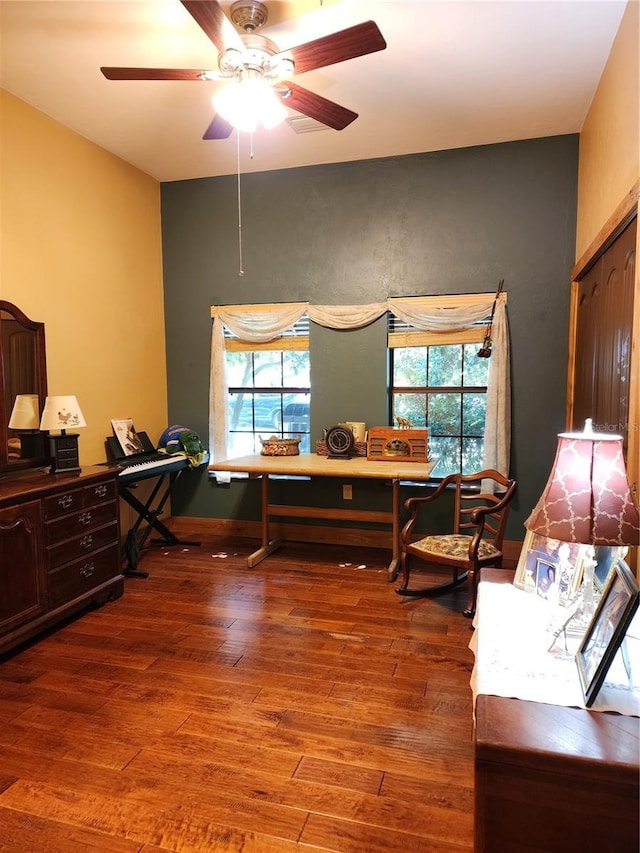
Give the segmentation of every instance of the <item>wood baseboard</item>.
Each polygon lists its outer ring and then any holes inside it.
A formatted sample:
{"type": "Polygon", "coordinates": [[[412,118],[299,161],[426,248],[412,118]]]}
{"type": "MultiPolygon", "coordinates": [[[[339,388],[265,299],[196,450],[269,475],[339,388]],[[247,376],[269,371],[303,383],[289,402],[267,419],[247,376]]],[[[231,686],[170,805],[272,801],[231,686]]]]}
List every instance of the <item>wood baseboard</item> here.
{"type": "MultiPolygon", "coordinates": [[[[391,549],[391,532],[387,530],[372,530],[360,528],[330,527],[300,524],[280,523],[274,521],[269,524],[272,537],[284,540],[303,542],[391,549]]],[[[261,523],[257,521],[211,518],[173,517],[164,522],[179,538],[190,535],[246,538],[260,540],[262,531],[261,523]]],[[[510,569],[516,568],[522,545],[520,541],[505,541],[503,567],[510,569]]]]}

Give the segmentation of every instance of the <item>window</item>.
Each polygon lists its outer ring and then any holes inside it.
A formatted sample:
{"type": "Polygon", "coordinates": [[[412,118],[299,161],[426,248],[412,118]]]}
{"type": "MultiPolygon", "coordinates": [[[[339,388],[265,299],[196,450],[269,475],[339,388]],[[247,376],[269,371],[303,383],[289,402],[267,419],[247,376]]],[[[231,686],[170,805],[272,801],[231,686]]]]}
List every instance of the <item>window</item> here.
{"type": "Polygon", "coordinates": [[[439,477],[456,472],[469,473],[482,469],[484,450],[484,438],[489,360],[476,356],[484,336],[485,324],[460,332],[432,333],[419,331],[403,324],[391,315],[389,321],[389,348],[391,364],[391,423],[399,416],[408,420],[416,427],[428,427],[430,453],[441,458],[434,474],[439,477]]]}
{"type": "Polygon", "coordinates": [[[260,345],[244,343],[225,332],[226,365],[228,384],[229,456],[237,456],[260,452],[261,448],[260,437],[267,438],[273,435],[286,438],[301,437],[300,452],[310,452],[310,368],[308,342],[308,318],[303,318],[291,329],[289,334],[267,344],[260,345]]]}

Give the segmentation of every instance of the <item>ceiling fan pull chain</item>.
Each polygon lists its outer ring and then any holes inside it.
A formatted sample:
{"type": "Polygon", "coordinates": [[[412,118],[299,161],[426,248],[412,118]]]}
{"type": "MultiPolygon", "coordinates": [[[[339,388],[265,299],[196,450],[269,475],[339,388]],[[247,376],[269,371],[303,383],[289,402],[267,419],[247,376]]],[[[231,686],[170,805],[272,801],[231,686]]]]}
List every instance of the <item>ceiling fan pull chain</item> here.
{"type": "Polygon", "coordinates": [[[237,149],[237,188],[238,210],[238,237],[239,259],[239,269],[238,276],[244,276],[242,252],[242,222],[241,199],[240,166],[240,132],[236,131],[237,149]]]}

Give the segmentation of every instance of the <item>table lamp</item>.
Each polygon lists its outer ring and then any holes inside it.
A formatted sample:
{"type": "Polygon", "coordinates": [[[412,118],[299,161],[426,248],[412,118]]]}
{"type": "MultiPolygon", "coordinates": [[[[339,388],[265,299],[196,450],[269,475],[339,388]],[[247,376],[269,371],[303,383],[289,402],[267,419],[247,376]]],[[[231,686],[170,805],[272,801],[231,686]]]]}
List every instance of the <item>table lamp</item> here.
{"type": "Polygon", "coordinates": [[[555,461],[548,481],[540,499],[525,522],[526,529],[544,537],[591,546],[584,568],[584,611],[586,617],[593,614],[593,572],[595,565],[593,546],[638,546],[640,542],[640,514],[629,485],[623,454],[623,440],[621,436],[593,432],[591,419],[587,419],[584,433],[564,433],[559,435],[555,461]]]}
{"type": "Polygon", "coordinates": [[[18,433],[20,442],[20,457],[26,459],[35,458],[44,454],[44,446],[41,433],[39,429],[40,418],[39,405],[39,398],[37,394],[22,394],[16,396],[9,421],[8,427],[18,433]]]}
{"type": "Polygon", "coordinates": [[[75,396],[47,396],[40,424],[40,430],[61,430],[60,434],[48,436],[48,447],[51,466],[50,473],[61,471],[67,472],[80,470],[78,450],[78,433],[66,433],[67,428],[78,428],[85,427],[86,423],[75,396]]]}

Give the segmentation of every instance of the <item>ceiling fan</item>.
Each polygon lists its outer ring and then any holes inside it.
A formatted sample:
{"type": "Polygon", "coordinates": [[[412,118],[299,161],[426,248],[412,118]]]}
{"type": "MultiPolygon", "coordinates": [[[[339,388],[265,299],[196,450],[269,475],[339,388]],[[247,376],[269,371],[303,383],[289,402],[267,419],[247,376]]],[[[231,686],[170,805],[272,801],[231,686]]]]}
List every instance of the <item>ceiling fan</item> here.
{"type": "MultiPolygon", "coordinates": [[[[230,9],[230,22],[218,0],[179,0],[219,51],[218,70],[105,67],[100,69],[108,80],[163,80],[196,81],[226,80],[238,83],[249,82],[271,89],[278,101],[290,108],[336,130],[342,130],[357,118],[356,113],[292,82],[289,77],[385,49],[387,44],[374,21],[365,22],[280,52],[274,41],[256,33],[268,21],[268,8],[259,0],[235,0],[230,9]]],[[[218,105],[217,112],[203,136],[207,140],[228,138],[235,124],[222,115],[218,105]]],[[[283,116],[287,112],[280,106],[283,116]]]]}

